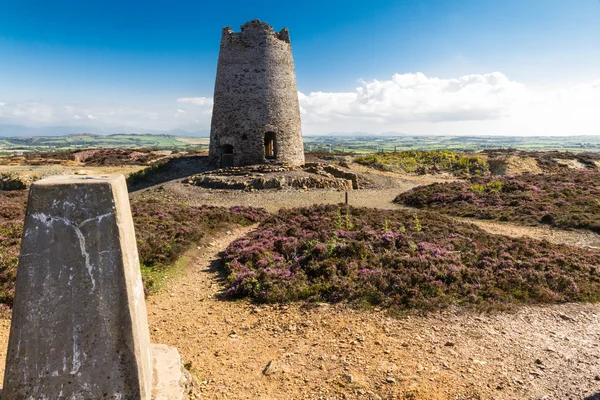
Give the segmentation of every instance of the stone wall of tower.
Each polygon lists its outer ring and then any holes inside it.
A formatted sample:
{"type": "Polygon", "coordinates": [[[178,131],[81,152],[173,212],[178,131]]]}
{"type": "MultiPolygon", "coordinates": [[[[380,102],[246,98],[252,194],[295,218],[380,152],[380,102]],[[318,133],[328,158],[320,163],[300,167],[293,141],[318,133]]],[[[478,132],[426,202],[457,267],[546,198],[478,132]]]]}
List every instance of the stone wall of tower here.
{"type": "Polygon", "coordinates": [[[298,98],[292,53],[288,30],[284,29],[276,33],[271,26],[258,20],[254,20],[243,25],[240,32],[234,32],[228,27],[224,28],[222,34],[215,86],[209,156],[212,163],[219,165],[223,163],[222,156],[224,152],[233,152],[233,162],[235,166],[263,163],[267,161],[265,157],[265,134],[272,132],[275,138],[275,148],[274,161],[295,164],[304,164],[304,154],[298,98]]]}

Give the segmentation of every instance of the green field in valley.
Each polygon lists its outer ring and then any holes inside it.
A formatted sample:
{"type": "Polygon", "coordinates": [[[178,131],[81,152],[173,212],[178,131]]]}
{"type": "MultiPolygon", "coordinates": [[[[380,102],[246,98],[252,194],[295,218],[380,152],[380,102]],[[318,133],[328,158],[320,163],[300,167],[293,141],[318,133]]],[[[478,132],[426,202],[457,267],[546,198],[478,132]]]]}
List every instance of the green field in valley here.
{"type": "MultiPolygon", "coordinates": [[[[388,136],[365,135],[359,136],[323,135],[321,136],[303,136],[305,151],[312,152],[339,152],[364,153],[387,152],[410,150],[447,150],[465,152],[475,152],[487,149],[508,148],[516,148],[524,150],[554,150],[580,152],[585,151],[600,152],[600,136],[523,137],[501,136],[432,136],[410,135],[388,136]]],[[[183,137],[164,135],[134,134],[94,135],[90,133],[64,136],[0,138],[0,155],[9,155],[21,152],[31,152],[72,150],[88,148],[133,148],[181,150],[196,150],[209,148],[209,137],[183,137]]]]}
{"type": "Polygon", "coordinates": [[[469,152],[475,152],[487,149],[506,148],[516,148],[524,150],[555,150],[580,152],[586,151],[600,152],[600,136],[523,137],[505,136],[429,136],[413,135],[391,136],[323,136],[304,136],[305,151],[321,151],[367,153],[382,151],[387,152],[407,150],[447,150],[469,152]]]}
{"type": "Polygon", "coordinates": [[[140,135],[126,134],[104,135],[81,134],[79,135],[39,137],[26,137],[0,138],[0,155],[8,155],[20,152],[29,152],[52,151],[69,150],[93,148],[125,148],[168,149],[172,150],[177,149],[202,149],[208,147],[209,139],[205,138],[180,137],[164,135],[140,135]]]}

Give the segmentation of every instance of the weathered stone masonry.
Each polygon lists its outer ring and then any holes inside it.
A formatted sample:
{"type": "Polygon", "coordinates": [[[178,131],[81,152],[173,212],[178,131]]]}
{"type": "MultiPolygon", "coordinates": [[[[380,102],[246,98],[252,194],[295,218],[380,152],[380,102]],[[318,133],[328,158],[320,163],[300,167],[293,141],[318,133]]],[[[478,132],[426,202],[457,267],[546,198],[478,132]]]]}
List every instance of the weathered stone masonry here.
{"type": "Polygon", "coordinates": [[[276,33],[271,26],[258,20],[254,20],[243,25],[240,32],[234,32],[228,27],[223,27],[215,86],[209,157],[213,164],[223,166],[236,166],[265,163],[270,160],[295,164],[304,164],[304,157],[299,106],[293,60],[289,34],[287,27],[276,33]]]}

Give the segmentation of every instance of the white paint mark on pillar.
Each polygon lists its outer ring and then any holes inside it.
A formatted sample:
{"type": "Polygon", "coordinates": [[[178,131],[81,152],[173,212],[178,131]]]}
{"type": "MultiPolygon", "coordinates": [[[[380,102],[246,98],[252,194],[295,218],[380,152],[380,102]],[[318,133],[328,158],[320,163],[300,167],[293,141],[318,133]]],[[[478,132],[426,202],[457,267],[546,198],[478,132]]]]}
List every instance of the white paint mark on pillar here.
{"type": "Polygon", "coordinates": [[[70,374],[76,374],[79,370],[81,366],[81,355],[80,351],[78,347],[78,331],[81,327],[78,325],[74,327],[73,334],[73,349],[72,364],[72,368],[70,372],[70,374]]]}
{"type": "MultiPolygon", "coordinates": [[[[78,224],[61,217],[50,216],[43,213],[35,213],[31,215],[31,217],[41,222],[48,230],[55,221],[61,222],[68,226],[72,227],[79,240],[80,250],[84,258],[87,271],[92,284],[91,292],[95,290],[96,283],[92,271],[93,267],[90,261],[90,257],[87,251],[85,237],[81,231],[81,227],[86,224],[93,221],[99,223],[105,218],[114,215],[114,212],[111,212],[87,219],[78,224]]],[[[72,281],[72,274],[69,280],[72,281]]]]}

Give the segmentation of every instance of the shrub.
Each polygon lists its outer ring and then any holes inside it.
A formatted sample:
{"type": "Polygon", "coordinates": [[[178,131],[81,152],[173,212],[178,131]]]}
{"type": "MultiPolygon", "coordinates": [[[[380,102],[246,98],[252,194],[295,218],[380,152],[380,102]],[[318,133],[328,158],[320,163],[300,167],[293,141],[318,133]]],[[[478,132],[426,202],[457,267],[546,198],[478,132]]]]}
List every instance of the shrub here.
{"type": "Polygon", "coordinates": [[[232,243],[223,255],[223,262],[227,275],[228,295],[232,297],[249,297],[260,302],[282,302],[300,300],[340,302],[345,301],[359,305],[378,305],[403,309],[419,308],[429,310],[453,304],[490,305],[502,303],[530,303],[597,300],[600,295],[600,253],[526,239],[513,239],[486,233],[473,225],[460,223],[435,213],[395,211],[327,205],[284,210],[264,221],[259,229],[232,243]],[[337,217],[340,213],[350,215],[354,224],[351,230],[338,228],[337,217]],[[383,220],[388,229],[381,230],[383,220]]]}
{"type": "Polygon", "coordinates": [[[362,156],[356,158],[355,162],[385,171],[392,171],[404,173],[433,173],[448,172],[457,175],[481,175],[489,173],[489,166],[485,160],[478,156],[458,153],[444,150],[428,151],[405,151],[394,153],[375,153],[362,156]]]}
{"type": "Polygon", "coordinates": [[[485,187],[490,190],[494,190],[501,191],[502,189],[502,182],[500,181],[491,181],[486,184],[485,187]]]}
{"type": "Polygon", "coordinates": [[[210,206],[196,206],[179,203],[168,203],[158,200],[147,199],[143,200],[132,200],[131,204],[140,260],[145,266],[158,267],[170,265],[192,244],[218,229],[234,225],[240,225],[245,226],[259,221],[267,215],[266,210],[240,206],[235,206],[230,208],[210,206]]]}
{"type": "Polygon", "coordinates": [[[395,202],[414,207],[428,209],[463,217],[509,221],[530,225],[549,224],[555,227],[586,229],[600,233],[600,203],[598,199],[600,195],[600,172],[583,170],[551,175],[524,175],[517,177],[504,177],[493,180],[482,178],[473,178],[468,182],[435,183],[431,185],[417,187],[396,197],[395,202]]]}

